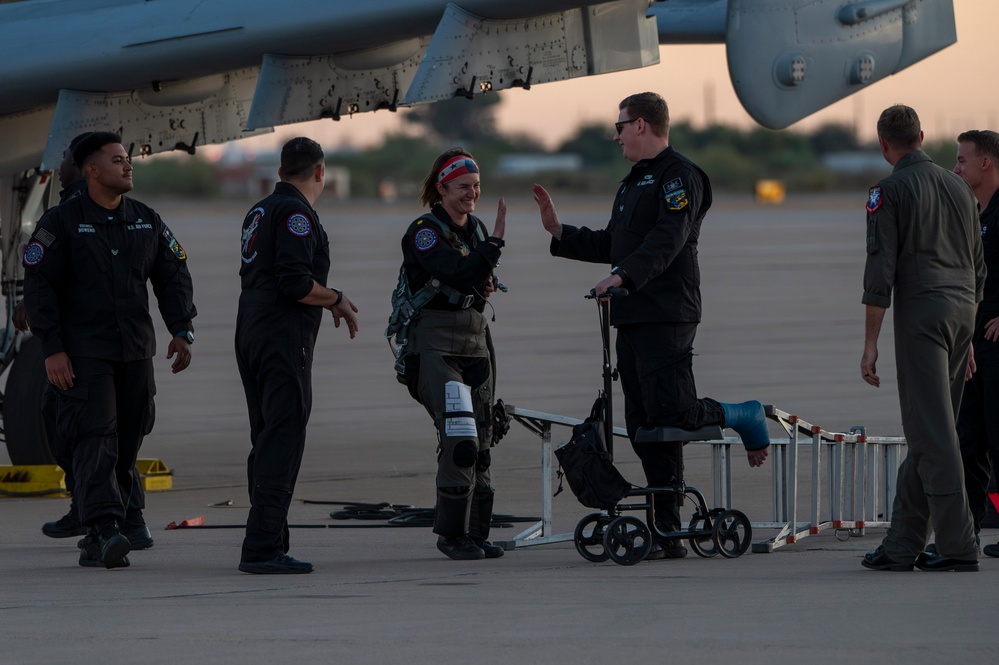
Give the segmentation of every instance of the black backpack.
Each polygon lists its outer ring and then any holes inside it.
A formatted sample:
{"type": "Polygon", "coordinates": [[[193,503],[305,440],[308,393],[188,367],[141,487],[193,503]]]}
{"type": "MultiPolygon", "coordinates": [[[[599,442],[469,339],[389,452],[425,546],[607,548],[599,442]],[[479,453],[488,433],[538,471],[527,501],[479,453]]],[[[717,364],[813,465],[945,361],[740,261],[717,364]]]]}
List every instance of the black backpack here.
{"type": "Polygon", "coordinates": [[[582,423],[573,427],[571,439],[554,451],[560,466],[558,473],[560,484],[555,496],[562,491],[561,478],[565,478],[578,501],[585,506],[602,510],[609,510],[628,494],[632,487],[614,466],[604,440],[604,425],[602,421],[604,396],[595,401],[589,417],[582,423]]]}

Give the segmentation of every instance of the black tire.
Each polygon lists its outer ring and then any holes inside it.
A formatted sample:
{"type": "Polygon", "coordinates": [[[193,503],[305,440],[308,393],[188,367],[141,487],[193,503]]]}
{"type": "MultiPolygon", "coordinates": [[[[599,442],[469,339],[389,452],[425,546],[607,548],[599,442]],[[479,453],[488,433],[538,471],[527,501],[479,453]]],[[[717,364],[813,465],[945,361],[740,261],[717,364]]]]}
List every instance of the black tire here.
{"type": "MultiPolygon", "coordinates": [[[[719,553],[716,547],[712,536],[689,537],[688,542],[692,550],[699,556],[705,558],[710,558],[714,557],[719,553]]],[[[713,533],[713,518],[696,512],[692,517],[689,524],[688,530],[692,532],[706,532],[713,533]]]]}
{"type": "Polygon", "coordinates": [[[751,523],[746,515],[737,510],[728,510],[718,517],[713,526],[712,539],[718,552],[725,558],[736,558],[748,551],[751,545],[752,533],[751,523]]]}
{"type": "Polygon", "coordinates": [[[574,531],[574,543],[577,550],[584,559],[593,562],[605,562],[609,557],[604,545],[604,537],[607,526],[612,518],[605,513],[591,513],[580,520],[574,531]]]}
{"type": "Polygon", "coordinates": [[[4,431],[8,453],[13,465],[31,465],[56,464],[50,451],[42,415],[43,394],[46,383],[43,354],[40,338],[32,337],[23,341],[17,354],[9,369],[2,406],[4,431]]]}
{"type": "Polygon", "coordinates": [[[621,516],[612,521],[608,527],[604,536],[604,547],[611,560],[621,565],[634,565],[645,559],[652,548],[652,537],[651,532],[644,522],[634,516],[621,516]]]}

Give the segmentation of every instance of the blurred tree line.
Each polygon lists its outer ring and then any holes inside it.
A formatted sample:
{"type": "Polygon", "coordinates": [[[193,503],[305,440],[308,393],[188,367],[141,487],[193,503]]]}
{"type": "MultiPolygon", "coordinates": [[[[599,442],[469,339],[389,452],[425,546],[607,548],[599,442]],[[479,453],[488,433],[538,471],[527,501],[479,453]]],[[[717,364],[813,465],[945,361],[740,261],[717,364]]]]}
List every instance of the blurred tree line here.
{"type": "MultiPolygon", "coordinates": [[[[444,149],[460,145],[474,154],[483,171],[483,184],[489,191],[529,194],[531,184],[538,180],[551,189],[582,193],[611,193],[631,166],[612,139],[612,123],[581,126],[576,134],[550,152],[532,137],[503,134],[496,127],[495,114],[502,98],[496,95],[481,95],[471,99],[457,98],[411,109],[404,116],[407,131],[386,137],[381,145],[356,153],[327,153],[327,164],[345,167],[350,171],[352,197],[375,197],[388,188],[402,198],[413,198],[434,159],[444,149]],[[528,176],[503,173],[497,168],[503,155],[522,154],[576,154],[582,159],[582,167],[571,171],[549,172],[528,176]]],[[[774,131],[758,127],[742,129],[724,125],[696,128],[686,121],[670,125],[670,144],[705,170],[717,191],[750,192],[758,179],[783,180],[789,192],[853,191],[865,189],[890,172],[890,166],[881,160],[876,142],[860,143],[850,125],[827,124],[811,132],[788,130],[774,131]],[[831,169],[824,160],[833,153],[853,153],[868,152],[867,169],[848,172],[831,169]]],[[[202,159],[135,160],[143,195],[167,194],[194,197],[218,196],[220,191],[212,166],[202,159]]],[[[947,140],[923,146],[937,164],[951,169],[957,145],[947,140]]]]}

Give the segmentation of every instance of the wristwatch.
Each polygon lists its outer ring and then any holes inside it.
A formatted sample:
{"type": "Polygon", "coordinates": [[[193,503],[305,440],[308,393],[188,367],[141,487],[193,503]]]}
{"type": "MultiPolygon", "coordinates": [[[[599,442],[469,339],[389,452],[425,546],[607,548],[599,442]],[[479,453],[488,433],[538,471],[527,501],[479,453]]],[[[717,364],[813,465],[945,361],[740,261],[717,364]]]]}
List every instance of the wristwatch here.
{"type": "Polygon", "coordinates": [[[615,266],[610,272],[610,274],[618,276],[621,280],[621,288],[630,289],[635,284],[630,279],[623,267],[619,266],[615,266]]]}
{"type": "Polygon", "coordinates": [[[189,344],[193,344],[195,339],[193,331],[188,330],[176,334],[175,336],[184,338],[189,344]]]}

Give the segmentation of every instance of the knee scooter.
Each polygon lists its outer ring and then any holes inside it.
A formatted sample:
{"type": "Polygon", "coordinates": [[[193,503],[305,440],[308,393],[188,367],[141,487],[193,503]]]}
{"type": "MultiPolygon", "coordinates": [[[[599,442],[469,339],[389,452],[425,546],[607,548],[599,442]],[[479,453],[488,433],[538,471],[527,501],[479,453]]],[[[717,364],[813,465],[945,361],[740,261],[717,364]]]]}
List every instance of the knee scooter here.
{"type": "MultiPolygon", "coordinates": [[[[590,514],[581,519],[574,530],[574,545],[582,557],[590,561],[599,562],[609,559],[621,565],[633,565],[645,559],[652,550],[653,544],[686,539],[697,556],[708,558],[721,554],[724,558],[736,558],[747,552],[751,544],[752,530],[748,517],[740,511],[722,508],[708,509],[703,496],[696,488],[685,485],[681,477],[678,485],[665,487],[641,487],[632,489],[621,502],[607,511],[590,514]],[[656,526],[654,498],[657,494],[691,498],[694,505],[694,511],[687,528],[669,532],[662,531],[656,526]],[[644,510],[645,520],[621,513],[644,510]]],[[[603,347],[603,415],[602,420],[607,451],[613,457],[612,383],[619,377],[611,362],[609,316],[610,301],[615,297],[627,296],[628,290],[612,288],[597,296],[593,290],[586,298],[597,300],[603,347]]],[[[636,443],[682,446],[687,441],[722,439],[722,430],[716,424],[692,430],[670,427],[642,427],[636,435],[636,443]]]]}

